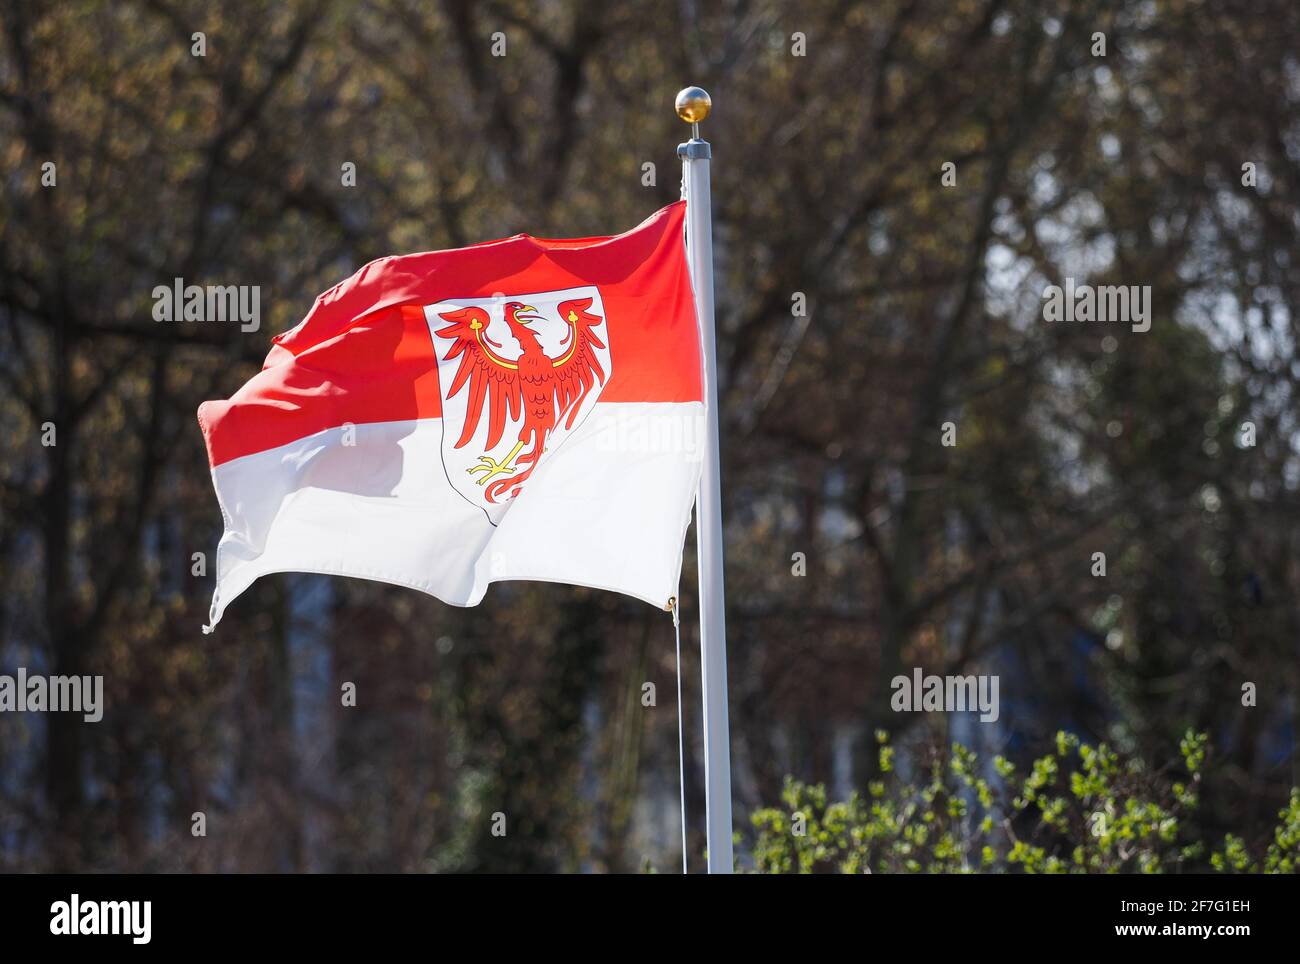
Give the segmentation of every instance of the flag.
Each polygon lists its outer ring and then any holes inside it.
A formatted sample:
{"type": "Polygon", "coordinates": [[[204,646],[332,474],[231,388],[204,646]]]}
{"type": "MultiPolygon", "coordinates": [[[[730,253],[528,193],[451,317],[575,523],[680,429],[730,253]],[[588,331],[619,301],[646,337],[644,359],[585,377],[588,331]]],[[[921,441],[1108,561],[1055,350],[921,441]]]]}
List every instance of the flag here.
{"type": "Polygon", "coordinates": [[[685,532],[699,479],[704,439],[701,347],[683,241],[685,202],[676,202],[620,236],[559,240],[520,235],[463,248],[379,259],[320,296],[301,324],[275,338],[261,370],[228,400],[204,402],[198,413],[225,527],[216,555],[216,581],[208,632],[231,602],[262,574],[291,571],[359,577],[415,588],[456,606],[476,606],[491,583],[508,579],[558,582],[616,591],[664,607],[677,591],[685,532]]]}

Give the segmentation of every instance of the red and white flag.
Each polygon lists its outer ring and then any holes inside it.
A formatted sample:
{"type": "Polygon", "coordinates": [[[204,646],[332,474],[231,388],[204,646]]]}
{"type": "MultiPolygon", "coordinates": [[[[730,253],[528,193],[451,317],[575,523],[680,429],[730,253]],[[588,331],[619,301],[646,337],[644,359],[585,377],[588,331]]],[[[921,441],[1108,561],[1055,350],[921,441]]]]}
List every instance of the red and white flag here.
{"type": "Polygon", "coordinates": [[[618,591],[662,607],[676,594],[684,536],[699,479],[704,435],[700,342],[683,243],[684,202],[676,202],[618,237],[552,240],[522,235],[464,248],[380,259],[320,296],[302,323],[275,338],[262,370],[226,401],[206,401],[198,411],[226,529],[218,547],[209,632],[235,598],[261,575],[289,570],[374,579],[419,589],[453,605],[475,606],[495,580],[542,580],[618,591]]]}

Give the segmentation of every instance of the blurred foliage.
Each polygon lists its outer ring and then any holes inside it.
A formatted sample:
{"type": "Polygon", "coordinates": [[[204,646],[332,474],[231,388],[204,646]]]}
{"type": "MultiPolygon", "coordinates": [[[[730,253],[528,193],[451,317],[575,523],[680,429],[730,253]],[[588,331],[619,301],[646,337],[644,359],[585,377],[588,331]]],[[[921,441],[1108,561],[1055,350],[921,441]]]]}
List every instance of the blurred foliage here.
{"type": "Polygon", "coordinates": [[[825,787],[788,779],[781,796],[786,808],[760,808],[750,816],[757,835],[752,849],[757,870],[770,873],[964,873],[987,872],[1062,873],[1177,873],[1181,872],[1300,873],[1300,788],[1293,788],[1269,840],[1252,850],[1240,837],[1228,833],[1217,848],[1208,845],[1198,824],[1199,791],[1206,764],[1209,736],[1188,731],[1181,743],[1181,774],[1153,770],[1140,758],[1120,755],[1104,743],[1093,747],[1062,731],[1057,734],[1055,752],[1038,757],[1023,774],[1000,754],[986,764],[959,742],[927,761],[928,779],[919,784],[901,780],[892,768],[892,748],[885,733],[878,734],[881,778],[870,783],[866,797],[854,793],[845,802],[829,802],[825,787]]]}
{"type": "MultiPolygon", "coordinates": [[[[667,616],[634,601],[559,585],[503,584],[470,612],[383,584],[290,575],[262,579],[203,637],[220,518],[194,413],[201,400],[229,396],[258,369],[274,334],[298,322],[316,295],[375,257],[512,235],[587,236],[620,232],[678,196],[676,89],[695,82],[712,92],[713,175],[735,806],[740,817],[778,798],[786,775],[847,790],[881,777],[874,730],[889,730],[897,766],[917,767],[933,739],[1006,754],[1019,768],[1061,727],[1126,760],[1158,761],[1189,726],[1214,738],[1219,778],[1197,795],[1202,838],[1256,840],[1300,781],[1300,468],[1296,347],[1300,313],[1300,6],[1290,0],[922,0],[690,3],[487,0],[3,1],[0,24],[0,668],[105,674],[107,715],[92,727],[65,715],[0,718],[0,870],[622,870],[671,865],[677,849],[673,636],[667,616]],[[890,712],[889,683],[903,668],[1001,674],[1002,720],[975,733],[960,717],[890,712]],[[1152,286],[1152,328],[1043,322],[1042,291],[1067,279],[1152,286]],[[153,322],[149,292],[179,276],[188,283],[261,285],[262,328],[153,322]],[[337,705],[342,682],[357,684],[357,708],[337,705]],[[509,815],[508,837],[489,835],[492,813],[509,815]],[[190,837],[191,814],[202,810],[210,836],[190,837]],[[658,706],[640,704],[644,682],[658,685],[658,706]],[[57,187],[41,186],[44,163],[56,163],[57,187]],[[39,444],[44,423],[57,426],[57,446],[39,444]],[[793,33],[805,34],[807,57],[791,56],[793,33]]],[[[687,734],[699,733],[693,556],[689,537],[681,590],[687,734]]],[[[686,740],[688,809],[703,812],[699,739],[686,740]]],[[[705,843],[692,822],[692,860],[705,843]]]]}

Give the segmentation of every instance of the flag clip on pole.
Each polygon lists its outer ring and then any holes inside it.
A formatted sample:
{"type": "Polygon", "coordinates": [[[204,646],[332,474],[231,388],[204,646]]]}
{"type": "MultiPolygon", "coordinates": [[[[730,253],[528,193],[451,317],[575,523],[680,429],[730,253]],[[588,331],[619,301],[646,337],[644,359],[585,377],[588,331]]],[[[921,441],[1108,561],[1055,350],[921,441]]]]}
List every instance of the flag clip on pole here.
{"type": "Polygon", "coordinates": [[[678,154],[683,160],[683,189],[687,202],[686,245],[703,351],[706,407],[704,461],[696,503],[696,522],[699,589],[702,700],[703,708],[708,872],[729,874],[733,871],[732,826],[721,506],[718,403],[711,224],[710,171],[710,143],[699,139],[699,124],[711,111],[711,97],[700,87],[688,87],[677,94],[675,108],[680,119],[692,124],[692,139],[678,146],[678,154]]]}

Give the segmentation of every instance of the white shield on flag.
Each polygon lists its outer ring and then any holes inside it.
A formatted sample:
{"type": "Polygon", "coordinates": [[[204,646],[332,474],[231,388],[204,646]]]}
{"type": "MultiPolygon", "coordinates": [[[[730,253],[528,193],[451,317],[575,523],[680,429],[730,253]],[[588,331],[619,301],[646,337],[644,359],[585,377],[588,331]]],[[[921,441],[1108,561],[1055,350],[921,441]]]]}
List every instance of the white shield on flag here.
{"type": "Polygon", "coordinates": [[[521,494],[540,461],[561,445],[590,413],[612,372],[608,330],[599,288],[591,285],[544,292],[500,294],[489,298],[452,298],[424,307],[437,360],[443,424],[442,459],[451,486],[497,525],[512,500],[521,494]]]}

